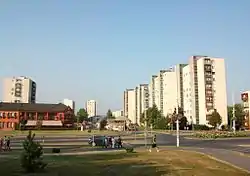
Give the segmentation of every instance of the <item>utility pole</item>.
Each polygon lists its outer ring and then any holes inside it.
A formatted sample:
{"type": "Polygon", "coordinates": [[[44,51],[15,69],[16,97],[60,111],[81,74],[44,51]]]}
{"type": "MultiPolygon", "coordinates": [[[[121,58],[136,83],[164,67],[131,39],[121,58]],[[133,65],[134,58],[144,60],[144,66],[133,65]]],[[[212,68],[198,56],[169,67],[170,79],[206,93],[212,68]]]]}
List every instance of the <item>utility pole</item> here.
{"type": "Polygon", "coordinates": [[[176,114],[177,112],[177,116],[176,127],[176,138],[177,136],[176,141],[176,146],[179,147],[179,142],[180,144],[179,137],[179,116],[178,112],[179,114],[178,109],[180,107],[177,107],[176,114]]]}
{"type": "Polygon", "coordinates": [[[179,147],[179,142],[180,144],[179,137],[179,78],[177,70],[177,66],[175,70],[176,74],[177,86],[177,103],[176,101],[177,105],[176,112],[177,117],[176,126],[176,146],[179,147]]]}
{"type": "Polygon", "coordinates": [[[236,132],[235,121],[236,117],[235,116],[235,104],[234,97],[234,93],[232,94],[233,104],[233,113],[232,111],[233,119],[232,117],[233,121],[233,132],[235,133],[236,132]]]}

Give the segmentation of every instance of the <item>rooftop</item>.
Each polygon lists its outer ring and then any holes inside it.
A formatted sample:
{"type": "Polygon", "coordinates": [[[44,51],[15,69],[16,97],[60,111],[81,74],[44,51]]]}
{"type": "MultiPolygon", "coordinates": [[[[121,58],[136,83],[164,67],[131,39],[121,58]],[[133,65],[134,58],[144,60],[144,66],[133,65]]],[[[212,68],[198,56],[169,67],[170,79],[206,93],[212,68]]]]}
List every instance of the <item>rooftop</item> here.
{"type": "Polygon", "coordinates": [[[36,111],[43,112],[61,112],[67,110],[69,107],[61,103],[57,104],[53,104],[35,103],[12,103],[0,102],[0,111],[21,111],[38,112],[36,111]]]}

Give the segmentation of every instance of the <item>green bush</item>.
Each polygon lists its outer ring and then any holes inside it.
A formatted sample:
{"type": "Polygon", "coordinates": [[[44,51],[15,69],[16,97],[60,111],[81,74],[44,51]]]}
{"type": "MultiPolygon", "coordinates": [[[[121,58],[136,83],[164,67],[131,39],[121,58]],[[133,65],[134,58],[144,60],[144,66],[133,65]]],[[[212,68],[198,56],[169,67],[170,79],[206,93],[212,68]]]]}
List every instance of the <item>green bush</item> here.
{"type": "Polygon", "coordinates": [[[52,148],[52,153],[60,153],[60,149],[58,148],[52,148]]]}
{"type": "Polygon", "coordinates": [[[211,129],[207,126],[205,125],[196,125],[194,124],[193,126],[195,131],[196,130],[207,131],[211,129]]]}
{"type": "Polygon", "coordinates": [[[133,153],[134,152],[134,148],[127,148],[125,149],[127,153],[133,153]]]}
{"type": "Polygon", "coordinates": [[[32,173],[37,172],[44,169],[47,165],[47,164],[43,162],[43,158],[42,157],[43,153],[43,149],[39,142],[34,141],[35,135],[36,134],[32,134],[30,130],[29,133],[23,143],[23,151],[21,155],[21,165],[24,170],[28,173],[32,173]]]}

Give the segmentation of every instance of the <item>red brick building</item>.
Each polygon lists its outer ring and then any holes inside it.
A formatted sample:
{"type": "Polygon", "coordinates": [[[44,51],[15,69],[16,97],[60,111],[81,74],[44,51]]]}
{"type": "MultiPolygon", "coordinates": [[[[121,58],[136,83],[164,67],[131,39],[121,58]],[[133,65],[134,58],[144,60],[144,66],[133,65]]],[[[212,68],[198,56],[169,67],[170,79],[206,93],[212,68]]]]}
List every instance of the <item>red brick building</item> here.
{"type": "Polygon", "coordinates": [[[0,105],[0,130],[12,130],[23,120],[27,120],[27,122],[26,126],[36,126],[38,122],[38,120],[42,127],[48,126],[59,127],[69,127],[73,125],[74,118],[74,114],[73,110],[69,107],[65,105],[60,103],[58,104],[51,104],[29,103],[5,103],[1,102],[0,105]]]}

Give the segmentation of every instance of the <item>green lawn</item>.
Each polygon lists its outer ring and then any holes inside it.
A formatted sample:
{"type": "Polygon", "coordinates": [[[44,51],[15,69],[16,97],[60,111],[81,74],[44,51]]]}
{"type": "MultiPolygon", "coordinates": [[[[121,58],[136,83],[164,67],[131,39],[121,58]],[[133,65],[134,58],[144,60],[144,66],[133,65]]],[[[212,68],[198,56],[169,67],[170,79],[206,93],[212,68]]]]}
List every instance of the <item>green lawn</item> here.
{"type": "MultiPolygon", "coordinates": [[[[210,159],[205,155],[184,151],[168,150],[170,151],[162,151],[158,153],[154,151],[152,153],[141,151],[134,153],[122,153],[100,154],[92,154],[77,156],[45,156],[45,161],[48,161],[48,166],[45,171],[45,173],[31,174],[33,176],[70,176],[68,175],[77,176],[93,176],[97,175],[104,176],[159,176],[163,175],[180,176],[191,176],[195,175],[210,176],[246,176],[248,174],[214,160],[210,159]]],[[[20,160],[14,159],[1,158],[0,163],[0,173],[4,176],[28,176],[22,172],[19,161],[20,160]]]]}

